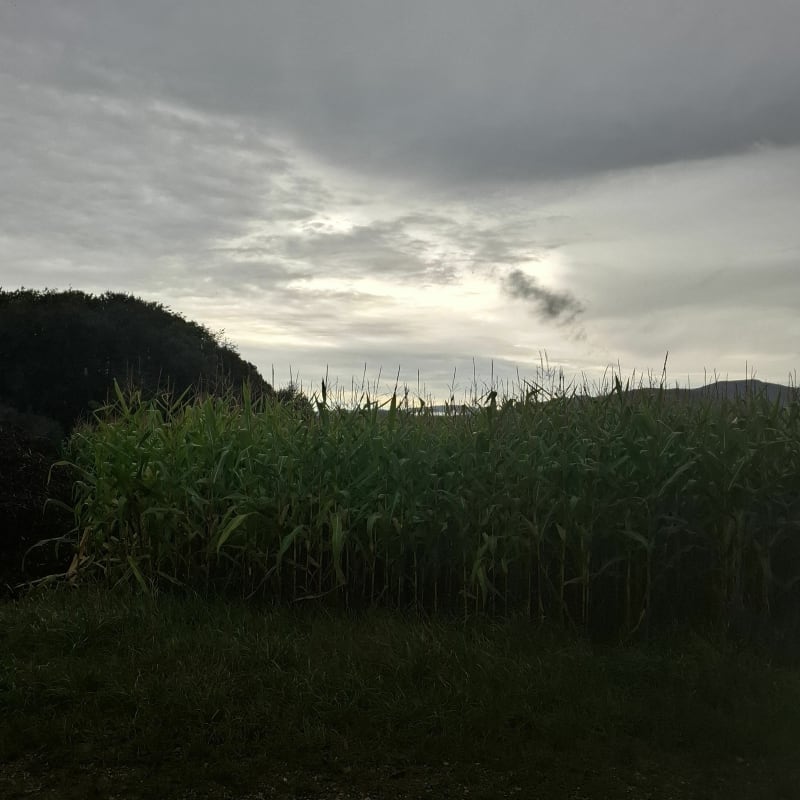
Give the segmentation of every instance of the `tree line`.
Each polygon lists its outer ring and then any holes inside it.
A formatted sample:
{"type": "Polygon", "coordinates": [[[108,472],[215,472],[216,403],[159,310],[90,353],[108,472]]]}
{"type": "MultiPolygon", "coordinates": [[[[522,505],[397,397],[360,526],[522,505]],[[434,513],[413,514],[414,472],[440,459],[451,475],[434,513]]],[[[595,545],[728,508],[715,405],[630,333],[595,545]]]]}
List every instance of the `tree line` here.
{"type": "Polygon", "coordinates": [[[166,390],[176,396],[186,392],[240,391],[246,381],[256,396],[276,396],[275,391],[252,364],[243,359],[229,343],[203,325],[187,319],[156,302],[145,301],[129,294],[108,292],[97,296],[76,290],[61,291],[20,289],[6,292],[0,286],[0,402],[23,414],[43,415],[57,421],[66,431],[113,395],[114,380],[122,386],[133,386],[149,397],[166,390]]]}

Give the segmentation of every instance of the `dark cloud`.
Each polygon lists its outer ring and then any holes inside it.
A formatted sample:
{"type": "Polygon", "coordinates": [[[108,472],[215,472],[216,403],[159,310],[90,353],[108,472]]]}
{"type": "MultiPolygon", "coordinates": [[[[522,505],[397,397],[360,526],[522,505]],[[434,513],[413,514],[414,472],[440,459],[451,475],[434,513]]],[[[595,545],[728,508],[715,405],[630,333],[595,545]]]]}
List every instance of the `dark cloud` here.
{"type": "Polygon", "coordinates": [[[743,151],[758,141],[787,146],[800,141],[800,105],[796,101],[800,4],[786,0],[709,0],[666,5],[658,0],[624,4],[611,0],[588,3],[511,0],[498,7],[473,0],[410,1],[401,5],[348,0],[337,3],[230,2],[224,8],[212,0],[169,3],[147,0],[130,3],[87,0],[79,4],[31,0],[3,7],[0,66],[13,75],[45,81],[63,90],[129,96],[157,96],[212,112],[254,119],[347,169],[441,183],[510,183],[577,176],[743,151]]]}
{"type": "MultiPolygon", "coordinates": [[[[288,259],[314,264],[320,273],[354,277],[372,276],[389,278],[398,282],[448,283],[457,277],[453,267],[446,257],[433,252],[430,242],[410,232],[404,219],[390,219],[354,226],[348,230],[341,231],[326,229],[323,222],[317,229],[307,229],[295,234],[272,237],[271,246],[288,259]]],[[[426,229],[431,232],[432,227],[428,222],[426,229]]]]}
{"type": "Polygon", "coordinates": [[[571,293],[564,291],[555,291],[541,286],[535,278],[527,275],[518,269],[514,269],[503,279],[503,287],[507,294],[516,299],[520,299],[532,302],[539,313],[550,319],[563,318],[567,321],[571,321],[584,311],[584,307],[571,293]]]}

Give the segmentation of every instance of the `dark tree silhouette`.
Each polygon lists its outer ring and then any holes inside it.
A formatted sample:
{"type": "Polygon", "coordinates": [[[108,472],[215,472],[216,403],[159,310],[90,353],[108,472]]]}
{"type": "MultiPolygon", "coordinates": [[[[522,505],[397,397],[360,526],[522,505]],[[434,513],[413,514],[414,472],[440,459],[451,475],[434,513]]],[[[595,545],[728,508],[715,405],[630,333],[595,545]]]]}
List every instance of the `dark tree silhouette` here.
{"type": "Polygon", "coordinates": [[[190,321],[157,303],[145,301],[130,295],[110,292],[97,296],[78,291],[38,291],[22,289],[10,292],[0,290],[0,401],[23,413],[44,415],[58,421],[66,431],[98,405],[106,402],[115,380],[122,386],[135,386],[147,397],[166,390],[178,395],[186,391],[215,392],[223,388],[236,392],[247,381],[256,395],[274,396],[274,391],[252,364],[243,360],[229,343],[196,322],[190,321]]]}

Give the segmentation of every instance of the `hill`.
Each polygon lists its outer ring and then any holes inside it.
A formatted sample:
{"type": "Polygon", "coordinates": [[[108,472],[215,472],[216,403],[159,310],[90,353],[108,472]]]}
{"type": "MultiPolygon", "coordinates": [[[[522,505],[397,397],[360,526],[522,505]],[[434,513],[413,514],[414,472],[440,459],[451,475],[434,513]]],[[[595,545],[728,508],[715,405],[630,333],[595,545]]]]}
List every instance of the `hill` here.
{"type": "MultiPolygon", "coordinates": [[[[739,380],[720,380],[696,388],[664,388],[665,399],[678,402],[687,402],[708,401],[717,402],[743,400],[759,397],[766,399],[771,405],[776,403],[781,407],[786,407],[793,401],[798,400],[798,389],[794,387],[755,379],[743,379],[739,380]]],[[[656,395],[659,391],[659,387],[641,387],[624,391],[628,394],[637,395],[647,394],[656,395]]]]}
{"type": "Polygon", "coordinates": [[[272,395],[274,391],[254,366],[240,357],[233,347],[205,327],[159,305],[125,294],[108,292],[97,296],[74,290],[59,292],[22,289],[10,292],[0,290],[0,406],[5,406],[5,414],[39,415],[56,421],[65,430],[106,400],[115,380],[121,385],[135,384],[147,396],[167,388],[177,394],[194,389],[213,390],[225,385],[235,389],[248,380],[256,393],[272,395]]]}

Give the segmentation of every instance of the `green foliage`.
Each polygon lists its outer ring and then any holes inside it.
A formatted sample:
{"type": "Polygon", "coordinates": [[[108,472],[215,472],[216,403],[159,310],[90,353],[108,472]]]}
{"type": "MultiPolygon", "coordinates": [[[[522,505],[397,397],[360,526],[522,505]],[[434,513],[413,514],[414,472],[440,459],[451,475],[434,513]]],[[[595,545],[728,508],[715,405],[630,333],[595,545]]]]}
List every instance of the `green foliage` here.
{"type": "Polygon", "coordinates": [[[291,383],[275,392],[275,399],[280,403],[291,408],[303,416],[310,418],[314,415],[314,406],[312,402],[295,383],[291,383]]]}
{"type": "Polygon", "coordinates": [[[440,619],[424,621],[378,610],[359,615],[323,612],[310,607],[271,610],[241,603],[161,596],[154,600],[87,587],[76,591],[51,591],[0,606],[0,796],[69,798],[106,797],[357,797],[716,798],[795,798],[798,784],[797,734],[800,723],[800,674],[705,638],[689,637],[634,647],[595,651],[584,642],[520,621],[463,625],[440,619]]]}
{"type": "Polygon", "coordinates": [[[590,403],[559,396],[545,402],[495,403],[440,415],[404,411],[393,398],[383,409],[370,402],[347,412],[320,402],[314,415],[278,403],[210,397],[179,404],[120,395],[117,404],[72,437],[68,457],[76,472],[74,508],[78,572],[138,585],[147,592],[168,585],[294,602],[316,597],[347,606],[381,605],[464,614],[527,614],[622,639],[679,621],[757,633],[772,619],[797,609],[800,578],[800,404],[780,408],[759,397],[683,405],[666,402],[661,394],[633,396],[618,389],[590,403]]]}
{"type": "Polygon", "coordinates": [[[99,297],[72,290],[64,292],[23,290],[0,293],[0,399],[20,412],[39,414],[55,419],[66,431],[79,419],[106,402],[115,380],[122,385],[137,385],[148,398],[167,388],[177,396],[188,390],[217,391],[222,386],[238,387],[248,381],[256,393],[272,394],[272,388],[261,378],[254,366],[242,360],[234,350],[203,326],[189,321],[156,303],[146,302],[129,295],[107,292],[99,297]]]}

